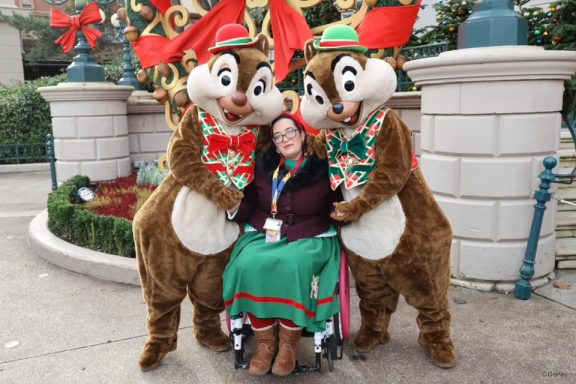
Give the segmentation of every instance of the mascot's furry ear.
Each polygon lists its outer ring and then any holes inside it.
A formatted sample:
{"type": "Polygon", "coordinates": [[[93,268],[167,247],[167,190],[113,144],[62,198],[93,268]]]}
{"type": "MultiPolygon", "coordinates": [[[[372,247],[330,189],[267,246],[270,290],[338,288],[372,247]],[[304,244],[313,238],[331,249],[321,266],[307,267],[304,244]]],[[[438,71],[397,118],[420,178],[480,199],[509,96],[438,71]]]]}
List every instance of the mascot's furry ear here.
{"type": "Polygon", "coordinates": [[[311,59],[316,55],[317,51],[313,43],[314,43],[314,39],[309,39],[305,44],[304,52],[305,56],[306,62],[310,62],[311,59]]]}
{"type": "Polygon", "coordinates": [[[270,48],[268,39],[265,35],[261,34],[258,34],[256,38],[256,43],[255,48],[261,51],[267,57],[268,57],[270,48]]]}

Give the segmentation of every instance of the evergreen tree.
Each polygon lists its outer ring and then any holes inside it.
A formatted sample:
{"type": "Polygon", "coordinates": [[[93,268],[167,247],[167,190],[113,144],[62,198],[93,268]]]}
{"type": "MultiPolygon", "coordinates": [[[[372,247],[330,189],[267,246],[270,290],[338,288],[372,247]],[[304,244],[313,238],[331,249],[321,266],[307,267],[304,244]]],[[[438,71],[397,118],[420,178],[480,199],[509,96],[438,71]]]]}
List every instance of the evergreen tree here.
{"type": "MultiPolygon", "coordinates": [[[[420,41],[419,44],[431,44],[445,41],[449,43],[449,50],[457,49],[458,29],[459,25],[468,19],[469,16],[472,12],[477,0],[439,0],[433,7],[435,8],[437,25],[424,28],[415,32],[416,39],[420,41]]],[[[513,0],[514,6],[521,7],[530,0],[513,0]]],[[[573,2],[575,0],[565,0],[573,2]]]]}
{"type": "MultiPolygon", "coordinates": [[[[559,50],[572,50],[576,51],[576,1],[572,0],[560,0],[551,4],[547,10],[539,8],[528,8],[522,9],[521,14],[528,20],[529,26],[529,44],[542,46],[546,49],[559,50]]],[[[564,116],[571,120],[573,124],[576,107],[576,76],[573,76],[571,80],[565,83],[565,87],[563,107],[563,112],[564,116]]]]}

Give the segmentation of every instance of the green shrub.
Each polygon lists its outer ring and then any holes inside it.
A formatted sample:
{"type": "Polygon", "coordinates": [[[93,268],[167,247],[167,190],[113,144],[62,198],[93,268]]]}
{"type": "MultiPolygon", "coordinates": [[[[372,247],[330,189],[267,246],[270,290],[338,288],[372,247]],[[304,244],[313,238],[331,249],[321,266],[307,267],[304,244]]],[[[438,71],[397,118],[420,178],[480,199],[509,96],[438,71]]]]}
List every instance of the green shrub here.
{"type": "Polygon", "coordinates": [[[49,194],[48,201],[48,227],[52,233],[64,240],[82,247],[110,254],[135,258],[135,249],[132,232],[132,224],[129,220],[108,216],[101,216],[84,209],[77,201],[76,193],[79,188],[89,186],[90,180],[84,176],[76,176],[61,185],[59,189],[49,194]]]}
{"type": "Polygon", "coordinates": [[[167,170],[161,170],[157,164],[153,163],[146,163],[139,168],[137,175],[137,185],[149,185],[158,186],[164,179],[168,175],[169,171],[167,170]]]}
{"type": "MultiPolygon", "coordinates": [[[[64,80],[64,76],[41,78],[37,80],[9,87],[0,87],[0,146],[7,144],[45,143],[47,134],[51,133],[51,117],[49,105],[37,91],[37,87],[55,85],[64,80]]],[[[28,147],[23,149],[21,156],[41,158],[45,156],[44,147],[28,147]]],[[[0,163],[8,163],[2,159],[14,157],[14,149],[2,148],[0,152],[0,163]]]]}

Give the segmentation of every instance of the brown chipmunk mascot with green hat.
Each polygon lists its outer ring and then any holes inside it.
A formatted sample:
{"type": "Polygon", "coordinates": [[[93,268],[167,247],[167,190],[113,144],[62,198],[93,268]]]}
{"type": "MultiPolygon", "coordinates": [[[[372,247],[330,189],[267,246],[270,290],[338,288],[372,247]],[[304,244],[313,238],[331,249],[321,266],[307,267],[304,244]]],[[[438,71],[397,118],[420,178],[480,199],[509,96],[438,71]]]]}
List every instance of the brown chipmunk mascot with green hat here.
{"type": "Polygon", "coordinates": [[[301,104],[302,115],[308,124],[323,131],[320,136],[325,143],[328,155],[330,180],[333,189],[341,187],[345,202],[338,203],[332,217],[338,221],[351,223],[341,228],[341,241],[346,251],[360,301],[361,325],[354,339],[354,347],[363,353],[389,341],[388,329],[391,315],[396,309],[400,293],[418,312],[417,323],[420,329],[419,344],[429,352],[434,363],[444,369],[456,366],[457,354],[450,336],[450,316],[448,294],[450,279],[450,251],[452,236],[450,225],[427,185],[412,151],[412,132],[395,113],[384,106],[396,89],[396,74],[389,64],[379,59],[368,59],[364,54],[367,49],[360,45],[356,31],[351,27],[339,25],[326,28],[320,41],[309,41],[305,47],[306,67],[304,77],[305,95],[301,104]]]}
{"type": "Polygon", "coordinates": [[[283,110],[283,98],[273,82],[273,76],[268,56],[268,40],[263,34],[252,40],[243,25],[229,24],[221,27],[216,35],[216,45],[209,49],[214,55],[210,61],[193,69],[188,78],[187,89],[194,106],[186,110],[169,144],[168,153],[170,173],[137,213],[133,223],[139,271],[148,312],[147,323],[149,336],[138,362],[143,371],[156,368],[167,353],[176,349],[181,303],[187,295],[193,303],[195,336],[200,344],[214,351],[224,351],[230,348],[230,338],[222,331],[219,314],[224,310],[222,287],[222,275],[235,242],[240,232],[238,224],[226,220],[225,212],[239,204],[243,197],[242,191],[254,178],[255,152],[258,138],[268,134],[268,128],[260,130],[260,125],[269,124],[283,110]]]}

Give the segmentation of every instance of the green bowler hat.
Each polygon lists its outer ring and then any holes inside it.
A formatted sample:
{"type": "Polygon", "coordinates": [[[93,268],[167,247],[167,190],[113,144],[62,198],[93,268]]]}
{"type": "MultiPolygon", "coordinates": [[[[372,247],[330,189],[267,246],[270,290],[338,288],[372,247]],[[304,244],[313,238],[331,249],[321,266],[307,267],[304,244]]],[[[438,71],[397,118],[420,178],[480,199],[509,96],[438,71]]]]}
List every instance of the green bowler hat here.
{"type": "Polygon", "coordinates": [[[313,44],[317,51],[328,51],[341,50],[362,52],[363,53],[367,51],[368,49],[360,44],[358,35],[354,28],[344,25],[337,25],[326,28],[322,35],[320,40],[315,40],[313,44]]]}
{"type": "Polygon", "coordinates": [[[248,30],[243,26],[239,24],[228,24],[221,27],[216,34],[216,44],[208,49],[208,51],[215,54],[222,51],[237,48],[256,46],[258,40],[250,38],[248,30]]]}

